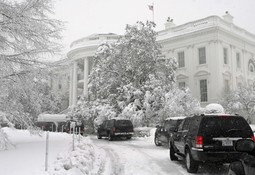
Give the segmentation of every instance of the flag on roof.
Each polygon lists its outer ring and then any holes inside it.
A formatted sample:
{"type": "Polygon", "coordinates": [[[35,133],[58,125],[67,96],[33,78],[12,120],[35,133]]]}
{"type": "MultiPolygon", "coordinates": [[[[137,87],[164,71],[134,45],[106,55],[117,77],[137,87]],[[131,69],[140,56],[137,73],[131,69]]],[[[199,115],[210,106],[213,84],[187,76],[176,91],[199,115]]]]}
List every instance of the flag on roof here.
{"type": "Polygon", "coordinates": [[[148,5],[150,11],[151,9],[153,12],[154,9],[153,5],[148,5]]]}

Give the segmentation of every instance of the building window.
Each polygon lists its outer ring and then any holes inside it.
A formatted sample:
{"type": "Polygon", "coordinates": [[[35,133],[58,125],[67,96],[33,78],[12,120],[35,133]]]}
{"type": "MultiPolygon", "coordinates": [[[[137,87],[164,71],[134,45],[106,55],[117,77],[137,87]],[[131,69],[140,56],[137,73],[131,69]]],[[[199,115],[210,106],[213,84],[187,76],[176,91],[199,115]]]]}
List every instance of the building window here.
{"type": "Polygon", "coordinates": [[[254,65],[252,64],[249,65],[249,70],[250,72],[254,72],[254,65]]]}
{"type": "Polygon", "coordinates": [[[224,57],[224,64],[228,64],[228,49],[226,48],[223,49],[224,57]]]}
{"type": "Polygon", "coordinates": [[[59,91],[62,87],[61,80],[59,80],[58,85],[58,86],[59,91]]]}
{"type": "Polygon", "coordinates": [[[237,85],[238,88],[241,88],[242,87],[242,83],[238,82],[237,85]]]}
{"type": "Polygon", "coordinates": [[[180,68],[185,67],[185,58],[183,50],[182,52],[178,52],[178,67],[180,68]]]}
{"type": "Polygon", "coordinates": [[[230,89],[229,80],[225,80],[224,84],[225,90],[225,91],[229,91],[230,89]]]}
{"type": "Polygon", "coordinates": [[[237,68],[241,68],[241,62],[240,57],[240,53],[236,53],[236,60],[237,68]]]}
{"type": "Polygon", "coordinates": [[[178,87],[179,85],[179,89],[184,89],[186,86],[185,82],[179,82],[178,87]]]}
{"type": "Polygon", "coordinates": [[[207,102],[208,101],[207,86],[207,80],[205,79],[201,80],[200,81],[200,94],[201,102],[207,102]]]}
{"type": "Polygon", "coordinates": [[[206,49],[204,46],[203,48],[199,48],[198,50],[199,54],[199,64],[206,64],[206,49]]]}

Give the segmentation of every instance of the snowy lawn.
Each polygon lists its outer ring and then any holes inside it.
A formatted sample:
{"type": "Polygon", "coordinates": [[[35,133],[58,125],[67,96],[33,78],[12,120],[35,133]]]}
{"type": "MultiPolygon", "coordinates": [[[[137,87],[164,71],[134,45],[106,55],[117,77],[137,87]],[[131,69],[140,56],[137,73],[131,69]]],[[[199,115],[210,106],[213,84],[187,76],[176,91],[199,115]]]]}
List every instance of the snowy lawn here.
{"type": "Polygon", "coordinates": [[[57,133],[49,132],[49,147],[48,170],[49,171],[45,172],[46,132],[44,132],[42,136],[34,135],[30,135],[29,131],[23,130],[19,130],[8,128],[3,128],[6,133],[13,144],[13,146],[7,150],[0,151],[0,162],[1,174],[6,175],[72,175],[93,174],[97,174],[100,170],[101,165],[100,165],[104,152],[98,151],[92,144],[89,138],[75,136],[75,149],[73,152],[72,141],[72,135],[64,133],[57,133]]]}

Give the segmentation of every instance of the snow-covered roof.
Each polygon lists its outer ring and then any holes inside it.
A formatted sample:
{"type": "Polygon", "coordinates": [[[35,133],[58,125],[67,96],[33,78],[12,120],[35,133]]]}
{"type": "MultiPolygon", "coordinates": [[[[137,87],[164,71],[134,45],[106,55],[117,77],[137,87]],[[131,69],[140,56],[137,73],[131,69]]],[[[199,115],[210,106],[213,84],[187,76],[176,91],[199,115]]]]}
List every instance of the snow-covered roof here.
{"type": "Polygon", "coordinates": [[[68,120],[67,115],[65,114],[40,114],[38,117],[37,121],[40,122],[64,122],[68,120]]]}

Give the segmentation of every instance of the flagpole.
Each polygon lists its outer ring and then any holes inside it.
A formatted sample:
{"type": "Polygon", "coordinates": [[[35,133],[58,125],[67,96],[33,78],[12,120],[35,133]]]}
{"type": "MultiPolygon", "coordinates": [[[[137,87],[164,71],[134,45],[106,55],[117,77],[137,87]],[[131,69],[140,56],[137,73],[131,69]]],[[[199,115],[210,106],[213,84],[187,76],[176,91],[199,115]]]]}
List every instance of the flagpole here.
{"type": "Polygon", "coordinates": [[[152,22],[154,22],[154,3],[153,1],[152,6],[153,7],[152,14],[152,22]]]}
{"type": "Polygon", "coordinates": [[[152,22],[154,22],[154,3],[153,1],[152,5],[148,5],[150,11],[151,9],[152,12],[152,22]]]}

